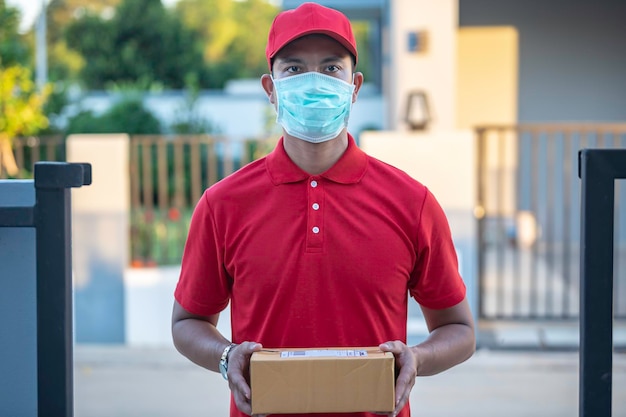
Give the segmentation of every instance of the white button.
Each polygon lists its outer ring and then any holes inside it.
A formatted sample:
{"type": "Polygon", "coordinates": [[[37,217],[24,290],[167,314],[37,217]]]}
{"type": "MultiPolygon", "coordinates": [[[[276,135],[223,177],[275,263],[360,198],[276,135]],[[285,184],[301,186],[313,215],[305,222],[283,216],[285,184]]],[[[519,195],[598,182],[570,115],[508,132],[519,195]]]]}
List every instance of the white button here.
{"type": "Polygon", "coordinates": [[[317,187],[318,183],[316,182],[318,181],[312,180],[310,184],[313,188],[317,187]]]}
{"type": "Polygon", "coordinates": [[[316,226],[312,228],[313,233],[318,234],[320,230],[319,227],[316,226]]]}
{"type": "Polygon", "coordinates": [[[312,207],[314,210],[318,210],[319,208],[319,204],[317,203],[313,203],[312,207]]]}

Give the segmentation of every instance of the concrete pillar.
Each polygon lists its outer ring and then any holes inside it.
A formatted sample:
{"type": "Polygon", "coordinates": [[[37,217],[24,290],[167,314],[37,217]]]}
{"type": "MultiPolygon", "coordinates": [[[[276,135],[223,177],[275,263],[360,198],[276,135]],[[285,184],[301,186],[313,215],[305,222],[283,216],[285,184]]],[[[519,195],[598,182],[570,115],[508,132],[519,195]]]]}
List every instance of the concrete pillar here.
{"type": "Polygon", "coordinates": [[[73,223],[73,252],[75,303],[75,334],[77,343],[125,343],[124,302],[124,271],[128,264],[129,252],[129,219],[130,205],[129,182],[129,136],[124,134],[106,135],[71,135],[67,140],[67,162],[89,162],[92,166],[93,185],[74,195],[72,207],[73,223]]]}
{"type": "Polygon", "coordinates": [[[403,122],[408,94],[412,91],[422,91],[426,93],[432,116],[431,129],[452,129],[455,125],[456,42],[458,25],[458,0],[392,0],[390,4],[389,24],[387,28],[389,43],[389,63],[385,67],[383,77],[385,97],[388,103],[388,126],[390,130],[407,130],[407,125],[403,122]]]}

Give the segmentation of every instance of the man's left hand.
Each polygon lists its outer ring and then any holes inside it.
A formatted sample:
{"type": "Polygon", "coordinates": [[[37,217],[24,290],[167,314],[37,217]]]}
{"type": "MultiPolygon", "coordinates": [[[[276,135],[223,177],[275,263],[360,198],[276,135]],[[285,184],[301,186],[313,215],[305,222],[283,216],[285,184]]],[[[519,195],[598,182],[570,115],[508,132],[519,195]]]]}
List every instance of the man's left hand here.
{"type": "Polygon", "coordinates": [[[401,341],[389,341],[378,346],[382,351],[394,353],[396,369],[399,369],[395,387],[395,409],[393,413],[387,414],[391,417],[396,417],[409,401],[410,393],[414,385],[417,374],[417,359],[411,348],[401,341]]]}

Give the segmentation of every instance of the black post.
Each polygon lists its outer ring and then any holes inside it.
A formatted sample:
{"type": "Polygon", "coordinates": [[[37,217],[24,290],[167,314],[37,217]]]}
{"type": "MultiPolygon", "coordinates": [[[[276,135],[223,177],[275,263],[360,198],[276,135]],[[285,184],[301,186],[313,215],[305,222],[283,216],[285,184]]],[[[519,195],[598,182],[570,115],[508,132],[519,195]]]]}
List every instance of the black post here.
{"type": "Polygon", "coordinates": [[[613,250],[614,228],[614,179],[626,179],[626,149],[587,149],[579,151],[579,176],[582,181],[581,235],[580,338],[579,417],[611,417],[612,400],[613,306],[613,250]]]}
{"type": "Polygon", "coordinates": [[[73,358],[72,303],[71,244],[71,209],[70,188],[91,184],[91,166],[87,164],[78,164],[47,162],[35,163],[35,180],[36,196],[35,215],[37,264],[37,344],[38,378],[38,415],[54,417],[73,415],[73,358]]]}

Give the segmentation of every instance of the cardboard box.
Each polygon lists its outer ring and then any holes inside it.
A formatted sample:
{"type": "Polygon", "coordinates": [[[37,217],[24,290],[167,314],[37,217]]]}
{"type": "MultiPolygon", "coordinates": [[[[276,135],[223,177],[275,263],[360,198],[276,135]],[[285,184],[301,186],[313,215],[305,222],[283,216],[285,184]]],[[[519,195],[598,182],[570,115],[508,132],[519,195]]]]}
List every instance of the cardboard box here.
{"type": "Polygon", "coordinates": [[[383,352],[376,347],[366,348],[333,348],[264,350],[253,354],[250,362],[251,394],[252,414],[287,413],[363,412],[368,411],[390,412],[394,410],[395,384],[394,358],[392,353],[383,352]]]}

